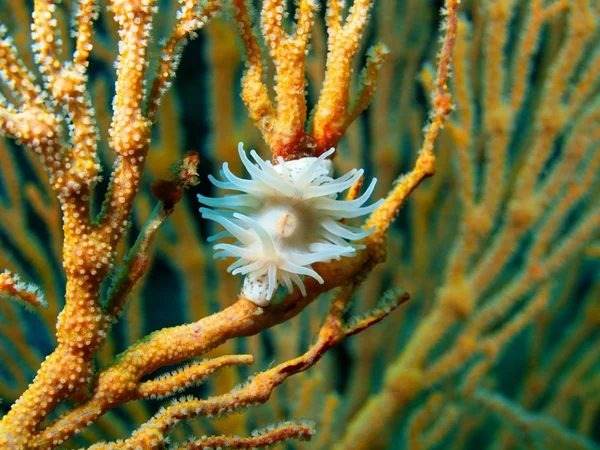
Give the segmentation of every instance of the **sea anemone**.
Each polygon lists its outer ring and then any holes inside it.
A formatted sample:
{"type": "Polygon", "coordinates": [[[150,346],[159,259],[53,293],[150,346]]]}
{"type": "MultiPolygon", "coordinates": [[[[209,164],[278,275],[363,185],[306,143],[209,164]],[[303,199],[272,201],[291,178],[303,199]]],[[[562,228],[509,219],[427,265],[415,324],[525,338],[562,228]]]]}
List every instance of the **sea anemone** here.
{"type": "Polygon", "coordinates": [[[335,153],[333,148],[318,157],[307,157],[292,161],[285,161],[280,157],[276,165],[261,159],[253,149],[250,153],[255,162],[249,160],[241,142],[238,147],[240,158],[252,179],[243,179],[234,175],[224,162],[221,174],[224,182],[209,176],[210,181],[219,188],[243,192],[237,195],[227,195],[221,198],[209,198],[198,194],[199,203],[219,209],[199,208],[203,218],[212,220],[223,226],[226,230],[209,238],[209,242],[232,236],[236,238],[236,243],[219,243],[214,246],[216,258],[238,258],[228,268],[229,273],[246,275],[242,292],[243,296],[261,306],[270,304],[278,287],[284,284],[291,293],[296,283],[304,297],[307,293],[302,276],[310,276],[322,284],[324,280],[310,265],[317,262],[325,262],[355,255],[360,245],[348,242],[363,239],[373,231],[345,225],[340,220],[363,216],[373,211],[380,203],[363,206],[372,193],[376,183],[376,178],[371,182],[363,195],[353,200],[337,200],[338,194],[350,188],[361,179],[364,171],[355,169],[338,178],[333,178],[333,164],[327,157],[335,153]]]}

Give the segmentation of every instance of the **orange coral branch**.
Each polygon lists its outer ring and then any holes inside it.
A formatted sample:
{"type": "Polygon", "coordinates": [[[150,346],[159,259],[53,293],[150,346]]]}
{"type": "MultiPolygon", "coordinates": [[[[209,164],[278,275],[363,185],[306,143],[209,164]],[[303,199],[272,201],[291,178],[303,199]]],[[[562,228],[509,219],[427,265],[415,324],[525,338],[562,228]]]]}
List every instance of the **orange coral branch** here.
{"type": "Polygon", "coordinates": [[[274,126],[275,116],[275,112],[269,96],[267,88],[263,81],[264,75],[264,70],[261,52],[256,35],[253,29],[246,0],[233,0],[234,10],[234,16],[244,48],[245,70],[241,81],[242,91],[242,98],[249,112],[251,119],[262,134],[268,136],[274,126]]]}
{"type": "MultiPolygon", "coordinates": [[[[135,432],[131,438],[121,443],[109,444],[109,448],[130,448],[138,446],[145,448],[154,448],[165,441],[167,432],[179,421],[198,416],[223,416],[257,403],[264,403],[270,398],[272,391],[289,377],[306,370],[318,362],[327,351],[348,336],[359,332],[378,322],[393,311],[397,306],[408,299],[408,294],[402,293],[393,296],[393,301],[370,315],[360,320],[354,325],[347,327],[342,321],[342,315],[358,284],[342,286],[340,294],[334,301],[316,342],[305,354],[254,376],[248,383],[223,395],[202,400],[183,400],[161,411],[151,420],[135,432]]],[[[93,448],[106,448],[101,445],[93,448]]]]}
{"type": "MultiPolygon", "coordinates": [[[[424,141],[414,167],[410,173],[399,178],[396,183],[396,187],[389,193],[384,202],[371,216],[365,226],[369,228],[375,226],[377,230],[368,239],[372,241],[379,241],[384,240],[389,226],[392,222],[408,197],[424,179],[435,174],[436,160],[434,153],[434,145],[453,107],[448,85],[452,60],[452,56],[457,30],[458,16],[457,11],[460,0],[447,0],[443,12],[446,17],[444,24],[445,30],[438,59],[437,71],[433,97],[433,108],[432,117],[426,129],[424,141]]],[[[378,246],[383,248],[383,244],[378,246]]]]}
{"type": "Polygon", "coordinates": [[[196,32],[205,26],[220,10],[221,2],[216,0],[212,0],[206,3],[202,3],[198,0],[183,2],[178,14],[179,20],[167,41],[163,45],[157,73],[152,83],[148,101],[147,116],[151,122],[155,121],[161,99],[169,88],[176,73],[181,55],[182,45],[187,36],[194,37],[196,32]]]}
{"type": "Polygon", "coordinates": [[[245,49],[246,68],[242,82],[242,97],[250,113],[250,116],[272,150],[275,159],[279,156],[292,160],[303,154],[310,154],[311,143],[304,130],[306,118],[306,101],[305,97],[306,83],[304,71],[306,52],[316,4],[309,0],[302,0],[299,5],[295,32],[290,36],[283,28],[283,1],[273,0],[264,2],[261,13],[261,29],[275,67],[277,81],[274,88],[276,95],[274,107],[269,98],[267,87],[264,83],[262,57],[255,34],[252,29],[251,21],[245,0],[234,1],[236,20],[245,49]]]}
{"type": "Polygon", "coordinates": [[[173,395],[182,391],[188,387],[199,384],[212,373],[220,368],[228,366],[248,364],[252,364],[255,361],[252,355],[230,355],[216,358],[199,363],[189,365],[171,374],[161,377],[157,379],[140,383],[136,391],[135,398],[161,398],[173,395]]]}
{"type": "Polygon", "coordinates": [[[273,445],[291,439],[310,440],[315,432],[312,426],[307,424],[299,424],[292,422],[289,422],[262,430],[256,430],[251,437],[211,436],[202,438],[188,443],[180,447],[175,448],[182,450],[200,450],[217,448],[238,449],[251,449],[273,445]]]}
{"type": "MultiPolygon", "coordinates": [[[[312,134],[319,144],[321,151],[337,145],[349,123],[347,118],[348,114],[350,87],[351,80],[349,75],[352,71],[352,62],[360,47],[360,41],[368,21],[373,2],[369,0],[358,0],[353,3],[345,23],[342,25],[342,16],[343,2],[337,0],[329,1],[326,19],[329,32],[325,80],[318,102],[312,114],[311,129],[312,134]]],[[[378,56],[382,56],[380,51],[378,56]]]]}
{"type": "Polygon", "coordinates": [[[242,97],[253,121],[272,151],[274,161],[280,156],[287,160],[296,159],[307,156],[317,156],[337,144],[348,127],[368,105],[375,90],[377,74],[388,52],[382,44],[376,45],[370,53],[356,101],[350,106],[350,79],[352,61],[360,47],[360,41],[368,21],[372,0],[361,0],[354,2],[343,26],[340,1],[331,1],[327,12],[329,34],[326,76],[320,98],[313,112],[310,124],[306,130],[307,109],[306,105],[305,55],[316,6],[311,0],[302,0],[299,5],[295,30],[291,36],[285,31],[283,21],[283,1],[273,0],[264,2],[261,13],[261,29],[276,70],[276,80],[274,87],[276,97],[274,106],[269,98],[268,89],[264,81],[264,70],[260,50],[245,0],[234,0],[234,11],[239,33],[246,52],[246,68],[242,83],[242,97]]]}
{"type": "Polygon", "coordinates": [[[390,53],[390,49],[382,43],[379,43],[370,49],[367,55],[367,61],[360,78],[360,86],[357,94],[357,98],[352,102],[347,115],[345,123],[344,130],[357,119],[360,114],[367,109],[375,93],[376,81],[382,66],[390,53]]]}
{"type": "Polygon", "coordinates": [[[0,274],[0,296],[7,296],[12,299],[32,308],[39,307],[46,307],[47,304],[43,297],[43,295],[38,288],[32,285],[27,285],[20,281],[20,279],[17,274],[12,274],[7,270],[0,274]]]}

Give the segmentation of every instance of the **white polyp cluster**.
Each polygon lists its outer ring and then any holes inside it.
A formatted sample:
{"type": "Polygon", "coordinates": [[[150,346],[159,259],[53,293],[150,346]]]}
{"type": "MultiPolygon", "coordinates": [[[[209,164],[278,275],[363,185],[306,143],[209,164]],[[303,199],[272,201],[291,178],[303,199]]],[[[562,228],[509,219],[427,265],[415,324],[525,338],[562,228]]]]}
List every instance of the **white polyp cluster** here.
{"type": "Polygon", "coordinates": [[[227,195],[221,198],[210,198],[198,195],[199,203],[219,209],[200,208],[203,218],[212,220],[223,226],[226,230],[209,238],[210,242],[232,236],[238,240],[234,243],[220,243],[215,245],[215,257],[233,257],[238,259],[227,268],[230,273],[246,275],[242,293],[248,299],[261,306],[270,304],[278,287],[284,284],[291,293],[296,283],[303,296],[307,294],[302,276],[309,276],[324,284],[323,278],[310,266],[317,262],[329,262],[345,256],[354,256],[359,246],[350,242],[368,236],[372,230],[365,230],[343,224],[338,220],[363,216],[373,211],[380,203],[363,206],[372,193],[377,179],[372,180],[364,194],[354,200],[337,200],[338,194],[350,188],[362,177],[364,171],[354,169],[339,178],[333,178],[332,161],[326,158],[335,152],[333,148],[318,157],[309,157],[287,162],[279,157],[277,166],[261,159],[253,149],[250,153],[255,162],[250,161],[240,142],[239,156],[252,179],[243,179],[234,175],[224,162],[221,174],[224,182],[208,176],[212,183],[219,188],[241,192],[236,195],[227,195]]]}

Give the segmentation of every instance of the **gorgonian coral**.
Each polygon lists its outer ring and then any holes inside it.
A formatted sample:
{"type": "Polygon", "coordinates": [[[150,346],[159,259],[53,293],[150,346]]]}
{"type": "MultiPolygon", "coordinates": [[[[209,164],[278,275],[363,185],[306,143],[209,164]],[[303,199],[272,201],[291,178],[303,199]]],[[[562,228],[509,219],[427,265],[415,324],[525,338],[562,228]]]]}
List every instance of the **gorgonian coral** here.
{"type": "Polygon", "coordinates": [[[291,293],[295,282],[303,295],[307,295],[302,276],[309,276],[323,284],[323,279],[310,265],[317,262],[326,262],[346,256],[353,256],[360,245],[349,242],[367,237],[371,231],[350,226],[339,221],[366,215],[373,211],[381,202],[363,206],[373,191],[377,180],[373,179],[362,196],[353,200],[337,200],[338,194],[350,188],[362,178],[364,171],[355,169],[338,178],[333,178],[333,164],[327,157],[335,153],[333,148],[318,157],[307,157],[285,162],[280,156],[275,165],[260,158],[253,149],[250,153],[255,162],[250,161],[241,142],[238,147],[240,158],[252,179],[243,179],[234,175],[224,162],[221,174],[224,182],[209,176],[212,183],[219,188],[243,192],[236,195],[227,195],[221,198],[209,198],[198,194],[200,203],[219,209],[200,208],[203,217],[219,223],[226,230],[211,237],[210,241],[232,236],[238,240],[234,243],[219,243],[215,245],[215,257],[233,257],[238,259],[227,268],[230,273],[246,275],[242,292],[245,297],[259,305],[265,305],[271,302],[279,285],[285,285],[291,293]]]}

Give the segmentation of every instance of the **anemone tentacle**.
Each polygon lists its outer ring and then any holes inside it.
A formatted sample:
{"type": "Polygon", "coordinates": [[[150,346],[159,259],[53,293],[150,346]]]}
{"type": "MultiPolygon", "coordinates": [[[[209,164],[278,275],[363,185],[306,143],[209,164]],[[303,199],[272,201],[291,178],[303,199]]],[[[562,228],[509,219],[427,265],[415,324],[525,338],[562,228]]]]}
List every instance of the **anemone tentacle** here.
{"type": "Polygon", "coordinates": [[[381,202],[363,206],[372,194],[377,180],[373,179],[363,194],[354,200],[338,200],[337,196],[357,183],[365,171],[354,169],[334,179],[332,161],[327,158],[335,152],[333,148],[316,157],[308,157],[288,162],[279,157],[276,165],[262,159],[253,149],[249,159],[241,142],[238,148],[240,159],[252,179],[243,179],[233,174],[225,162],[221,171],[222,181],[209,176],[210,181],[217,187],[241,192],[219,198],[210,198],[198,194],[199,203],[215,208],[200,207],[203,218],[219,223],[225,230],[210,237],[210,242],[233,236],[237,241],[216,244],[214,257],[238,259],[227,268],[229,272],[246,276],[242,292],[245,297],[259,305],[266,305],[271,302],[278,287],[283,285],[292,293],[295,283],[304,296],[306,291],[302,276],[308,276],[323,284],[323,278],[310,266],[315,263],[331,261],[354,256],[361,245],[353,242],[367,237],[372,231],[343,224],[338,220],[363,216],[374,210],[381,202]]]}

